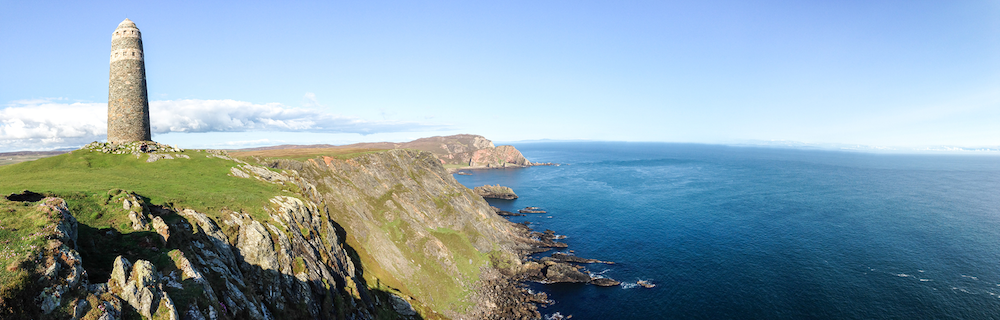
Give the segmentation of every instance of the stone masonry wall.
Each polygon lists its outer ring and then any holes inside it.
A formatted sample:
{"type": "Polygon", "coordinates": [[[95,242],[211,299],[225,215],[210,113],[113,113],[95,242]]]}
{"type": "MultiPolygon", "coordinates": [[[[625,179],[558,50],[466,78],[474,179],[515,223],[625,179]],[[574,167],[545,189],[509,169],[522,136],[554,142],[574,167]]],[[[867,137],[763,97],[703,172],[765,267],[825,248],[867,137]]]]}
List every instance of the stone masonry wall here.
{"type": "Polygon", "coordinates": [[[127,19],[118,26],[112,36],[112,44],[110,62],[109,93],[108,106],[108,141],[114,143],[123,143],[135,141],[151,141],[151,136],[147,92],[141,34],[133,22],[127,19]]]}

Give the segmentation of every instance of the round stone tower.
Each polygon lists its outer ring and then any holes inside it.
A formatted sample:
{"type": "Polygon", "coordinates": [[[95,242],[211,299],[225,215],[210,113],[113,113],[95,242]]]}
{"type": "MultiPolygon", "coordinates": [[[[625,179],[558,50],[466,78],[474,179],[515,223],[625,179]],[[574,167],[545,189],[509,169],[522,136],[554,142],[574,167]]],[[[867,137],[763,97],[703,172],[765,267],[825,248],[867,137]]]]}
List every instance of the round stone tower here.
{"type": "Polygon", "coordinates": [[[110,60],[110,71],[107,131],[108,142],[115,143],[124,143],[136,141],[151,141],[151,136],[142,40],[140,31],[130,19],[124,19],[113,32],[110,60]]]}

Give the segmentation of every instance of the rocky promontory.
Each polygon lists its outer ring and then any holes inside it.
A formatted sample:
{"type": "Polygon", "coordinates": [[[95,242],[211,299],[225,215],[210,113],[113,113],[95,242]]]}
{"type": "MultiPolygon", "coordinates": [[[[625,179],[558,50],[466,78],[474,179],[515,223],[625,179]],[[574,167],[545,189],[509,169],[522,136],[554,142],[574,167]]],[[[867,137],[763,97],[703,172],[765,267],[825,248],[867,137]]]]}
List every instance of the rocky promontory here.
{"type": "Polygon", "coordinates": [[[477,194],[484,198],[493,199],[497,199],[510,200],[517,199],[518,197],[511,188],[502,186],[498,185],[487,185],[476,187],[472,190],[477,194]]]}
{"type": "Polygon", "coordinates": [[[288,145],[232,150],[234,154],[246,155],[271,156],[285,154],[293,154],[298,156],[309,155],[319,155],[330,152],[341,152],[346,151],[360,153],[394,149],[406,149],[430,152],[452,173],[456,173],[463,169],[516,168],[520,167],[558,165],[551,163],[536,163],[528,161],[519,150],[512,146],[508,145],[495,146],[491,140],[479,135],[459,134],[460,135],[428,137],[401,143],[387,142],[361,143],[337,146],[324,144],[320,145],[288,145]]]}

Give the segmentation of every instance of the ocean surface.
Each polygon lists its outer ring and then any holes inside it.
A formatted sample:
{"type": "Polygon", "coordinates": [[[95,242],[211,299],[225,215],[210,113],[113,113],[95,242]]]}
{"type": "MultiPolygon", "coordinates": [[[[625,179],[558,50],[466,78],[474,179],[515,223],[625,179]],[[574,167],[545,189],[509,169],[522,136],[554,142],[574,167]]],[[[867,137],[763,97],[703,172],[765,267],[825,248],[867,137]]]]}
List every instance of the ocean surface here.
{"type": "Polygon", "coordinates": [[[491,204],[510,211],[538,205],[549,213],[510,218],[513,222],[530,221],[536,230],[550,229],[568,237],[565,241],[577,256],[618,262],[614,265],[590,264],[588,270],[626,283],[621,286],[604,288],[583,284],[530,285],[533,289],[547,292],[556,304],[540,309],[544,315],[569,315],[579,319],[1000,319],[1000,156],[900,155],[656,143],[556,142],[515,144],[529,160],[564,165],[500,170],[473,170],[471,176],[454,176],[467,187],[498,183],[513,188],[520,198],[512,201],[490,200],[491,204]],[[638,279],[651,280],[657,287],[648,289],[633,285],[638,279]]]}

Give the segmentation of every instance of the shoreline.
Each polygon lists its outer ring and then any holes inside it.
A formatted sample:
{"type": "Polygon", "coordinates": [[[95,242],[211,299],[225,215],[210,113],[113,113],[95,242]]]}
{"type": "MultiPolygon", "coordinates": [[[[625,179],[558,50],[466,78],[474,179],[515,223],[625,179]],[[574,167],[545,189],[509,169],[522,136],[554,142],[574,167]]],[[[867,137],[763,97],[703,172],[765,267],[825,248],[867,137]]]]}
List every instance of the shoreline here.
{"type": "Polygon", "coordinates": [[[532,163],[527,165],[505,164],[502,166],[476,166],[454,167],[446,167],[447,172],[450,174],[457,174],[463,170],[481,170],[504,169],[523,168],[539,166],[560,166],[563,164],[555,163],[532,163]]]}

